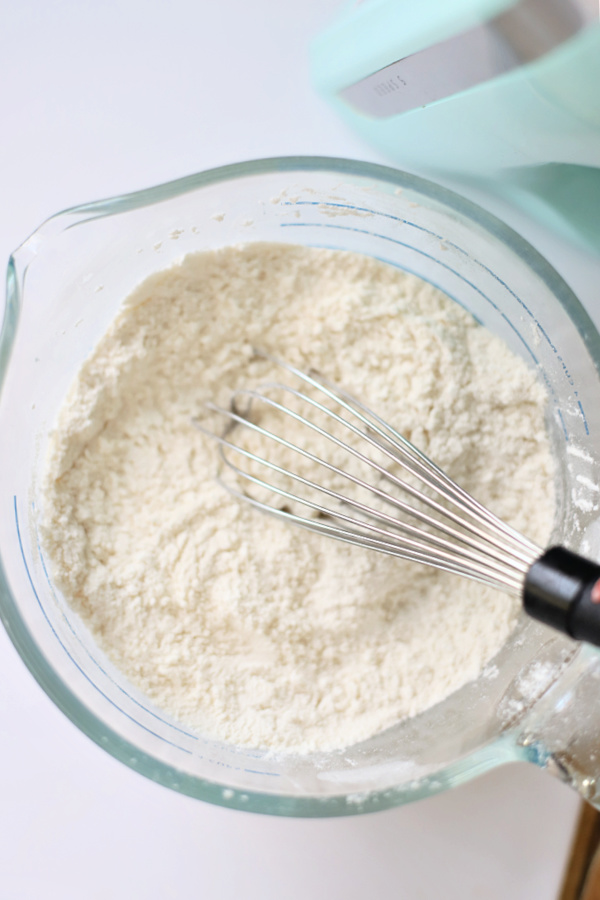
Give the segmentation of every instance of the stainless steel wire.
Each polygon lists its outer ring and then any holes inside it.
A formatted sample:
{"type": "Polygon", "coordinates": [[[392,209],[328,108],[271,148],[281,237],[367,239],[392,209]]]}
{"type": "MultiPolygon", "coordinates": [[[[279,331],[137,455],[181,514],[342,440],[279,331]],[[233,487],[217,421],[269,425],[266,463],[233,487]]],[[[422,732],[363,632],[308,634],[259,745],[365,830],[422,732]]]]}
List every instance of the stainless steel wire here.
{"type": "Polygon", "coordinates": [[[202,421],[194,419],[195,427],[219,443],[223,466],[217,480],[233,495],[262,511],[331,538],[434,567],[497,587],[516,596],[521,593],[526,573],[543,550],[501,520],[460,487],[414,445],[360,401],[315,372],[305,372],[258,350],[257,356],[269,360],[294,379],[298,387],[279,380],[234,392],[229,409],[210,403],[207,409],[222,416],[227,424],[222,434],[208,429],[202,421]],[[244,445],[249,434],[271,450],[263,455],[244,445]],[[282,462],[282,455],[310,463],[305,473],[282,462]],[[295,436],[300,425],[307,439],[301,443],[285,437],[291,419],[295,436]],[[333,487],[318,481],[318,471],[329,471],[333,487]],[[260,424],[266,413],[279,424],[276,430],[260,424]],[[319,452],[310,449],[316,438],[321,442],[319,452]],[[370,473],[368,478],[355,473],[359,470],[370,473]],[[349,465],[332,461],[342,457],[349,465]]]}

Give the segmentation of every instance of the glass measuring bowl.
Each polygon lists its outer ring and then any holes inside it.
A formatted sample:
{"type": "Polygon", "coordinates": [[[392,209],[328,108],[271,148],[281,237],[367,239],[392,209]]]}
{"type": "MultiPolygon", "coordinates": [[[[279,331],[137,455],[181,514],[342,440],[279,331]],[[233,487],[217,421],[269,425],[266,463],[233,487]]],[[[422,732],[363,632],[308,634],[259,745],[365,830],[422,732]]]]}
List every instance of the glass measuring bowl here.
{"type": "Polygon", "coordinates": [[[507,760],[530,760],[565,779],[600,806],[600,754],[600,655],[523,618],[508,643],[479,678],[423,714],[346,750],[297,756],[242,749],[197,735],[152,705],[111,664],[50,582],[37,535],[38,480],[48,434],[70,382],[125,298],[143,278],[189,252],[257,239],[356,250],[412,271],[446,291],[540,371],[550,396],[549,426],[559,466],[559,505],[552,539],[599,558],[600,532],[597,522],[600,432],[600,339],[589,317],[551,266],[509,228],[469,202],[429,182],[390,169],[344,160],[292,158],[232,165],[138,193],[81,206],[50,219],[17,250],[9,263],[7,304],[1,338],[0,457],[0,614],[17,650],[48,695],[94,741],[138,772],[181,792],[222,805],[281,815],[325,816],[368,812],[411,801],[453,786],[507,760]]]}

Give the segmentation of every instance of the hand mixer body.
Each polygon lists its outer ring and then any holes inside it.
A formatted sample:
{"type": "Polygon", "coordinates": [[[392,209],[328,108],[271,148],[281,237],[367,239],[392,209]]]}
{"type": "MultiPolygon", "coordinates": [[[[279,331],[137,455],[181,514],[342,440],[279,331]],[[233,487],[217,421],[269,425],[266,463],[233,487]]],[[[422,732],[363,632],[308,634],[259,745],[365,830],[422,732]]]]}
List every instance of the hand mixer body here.
{"type": "Polygon", "coordinates": [[[433,175],[481,182],[486,189],[506,197],[563,234],[599,249],[600,243],[596,212],[600,201],[600,99],[600,26],[598,6],[593,0],[461,0],[450,4],[431,0],[416,4],[398,0],[372,0],[352,6],[315,41],[312,48],[312,69],[315,86],[349,124],[403,167],[433,175]]]}

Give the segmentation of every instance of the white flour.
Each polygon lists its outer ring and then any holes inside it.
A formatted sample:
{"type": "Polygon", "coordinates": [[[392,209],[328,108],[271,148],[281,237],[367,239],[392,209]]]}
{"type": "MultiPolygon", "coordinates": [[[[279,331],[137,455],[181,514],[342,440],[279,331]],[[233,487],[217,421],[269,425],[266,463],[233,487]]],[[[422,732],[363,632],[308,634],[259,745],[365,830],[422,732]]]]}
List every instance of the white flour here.
{"type": "Polygon", "coordinates": [[[529,369],[450,300],[422,281],[363,256],[281,245],[253,244],[185,258],[182,264],[151,277],[135,291],[80,372],[64,404],[51,444],[44,490],[42,531],[55,582],[120,669],[158,704],[201,732],[238,744],[301,751],[347,746],[427,708],[477,675],[503,644],[517,620],[519,603],[479,585],[288,527],[235,501],[215,483],[217,448],[189,424],[208,398],[227,405],[232,388],[270,377],[270,363],[248,363],[254,344],[303,368],[314,366],[361,398],[413,441],[478,498],[541,544],[549,534],[554,510],[553,465],[544,427],[545,396],[529,369]]]}

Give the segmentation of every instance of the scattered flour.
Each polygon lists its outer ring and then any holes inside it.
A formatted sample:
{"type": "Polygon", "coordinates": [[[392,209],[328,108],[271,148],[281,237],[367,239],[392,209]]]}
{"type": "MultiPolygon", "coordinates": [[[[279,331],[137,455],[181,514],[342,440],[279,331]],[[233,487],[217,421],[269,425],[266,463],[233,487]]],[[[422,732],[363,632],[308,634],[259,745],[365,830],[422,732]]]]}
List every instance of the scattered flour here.
{"type": "Polygon", "coordinates": [[[554,511],[553,464],[544,426],[545,397],[531,370],[455,304],[421,280],[361,255],[259,243],[189,256],[182,263],[148,278],[126,301],[121,312],[83,366],[64,403],[51,443],[43,493],[42,534],[55,583],[123,673],[162,707],[202,733],[243,745],[301,752],[348,746],[431,706],[479,674],[502,645],[517,621],[519,603],[482,586],[285,526],[232,499],[215,481],[217,449],[190,424],[209,399],[227,405],[233,388],[274,375],[268,361],[249,362],[254,344],[303,368],[315,367],[376,409],[484,503],[541,544],[548,538],[554,511]]]}

